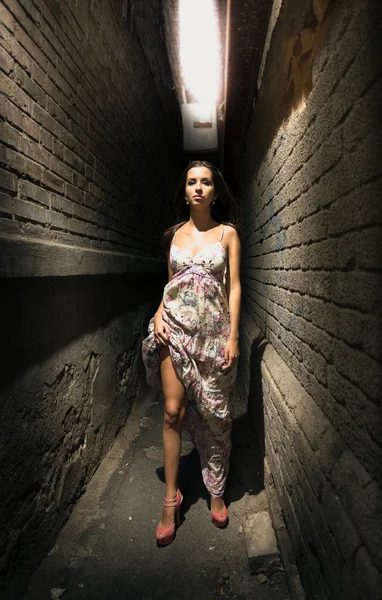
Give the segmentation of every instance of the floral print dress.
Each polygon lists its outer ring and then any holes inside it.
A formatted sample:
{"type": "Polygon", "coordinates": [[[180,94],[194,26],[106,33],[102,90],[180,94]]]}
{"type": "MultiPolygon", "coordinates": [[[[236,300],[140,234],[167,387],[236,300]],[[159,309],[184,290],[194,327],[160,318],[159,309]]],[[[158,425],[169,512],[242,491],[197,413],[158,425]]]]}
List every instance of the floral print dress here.
{"type": "MultiPolygon", "coordinates": [[[[170,353],[174,367],[186,390],[186,414],[184,426],[189,432],[199,453],[204,483],[212,496],[221,497],[224,491],[228,472],[228,463],[231,446],[231,429],[230,398],[236,378],[236,366],[223,372],[224,352],[230,333],[230,318],[225,283],[225,275],[227,263],[227,253],[222,244],[224,225],[219,241],[206,247],[193,257],[187,249],[182,249],[175,245],[175,234],[170,252],[170,261],[174,278],[164,287],[162,319],[167,326],[170,353]]],[[[160,370],[160,346],[154,338],[154,318],[149,324],[149,335],[143,342],[142,354],[146,366],[147,380],[150,385],[161,387],[160,370]]]]}

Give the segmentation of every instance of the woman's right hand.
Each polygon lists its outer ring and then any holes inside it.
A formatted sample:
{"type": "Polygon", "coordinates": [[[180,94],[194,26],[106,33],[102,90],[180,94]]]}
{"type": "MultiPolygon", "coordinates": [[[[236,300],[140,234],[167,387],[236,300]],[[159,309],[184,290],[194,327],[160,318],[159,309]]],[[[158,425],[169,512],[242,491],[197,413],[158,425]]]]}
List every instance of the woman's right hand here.
{"type": "Polygon", "coordinates": [[[154,316],[154,336],[156,341],[161,345],[168,345],[167,328],[162,318],[162,314],[157,312],[154,316]]]}

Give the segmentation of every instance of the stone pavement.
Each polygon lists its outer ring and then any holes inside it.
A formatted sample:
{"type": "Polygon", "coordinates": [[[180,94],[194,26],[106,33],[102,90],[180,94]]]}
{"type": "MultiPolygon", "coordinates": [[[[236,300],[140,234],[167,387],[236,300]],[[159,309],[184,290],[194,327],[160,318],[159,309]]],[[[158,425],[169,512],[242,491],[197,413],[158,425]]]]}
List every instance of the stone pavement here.
{"type": "Polygon", "coordinates": [[[181,462],[180,487],[185,498],[182,521],[174,542],[165,548],[157,548],[155,540],[155,528],[161,512],[161,503],[164,493],[161,438],[162,418],[162,400],[152,390],[143,403],[134,409],[125,427],[119,434],[113,447],[100,466],[50,552],[32,578],[24,600],[47,600],[60,597],[64,600],[184,600],[228,598],[239,600],[289,600],[283,567],[276,565],[265,574],[250,575],[244,531],[247,516],[268,509],[266,494],[259,484],[259,467],[255,461],[244,408],[239,397],[236,401],[230,476],[226,499],[229,506],[230,521],[227,529],[219,530],[212,524],[207,506],[207,493],[202,483],[198,456],[187,436],[184,436],[181,462]]]}

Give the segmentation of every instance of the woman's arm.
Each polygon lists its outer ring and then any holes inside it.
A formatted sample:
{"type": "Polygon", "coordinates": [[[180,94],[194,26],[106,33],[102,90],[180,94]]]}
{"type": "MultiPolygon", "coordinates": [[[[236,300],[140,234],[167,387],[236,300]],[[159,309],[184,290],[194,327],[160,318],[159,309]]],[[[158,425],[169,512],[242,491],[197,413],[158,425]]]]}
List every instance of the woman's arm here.
{"type": "Polygon", "coordinates": [[[227,247],[228,255],[227,290],[231,327],[229,339],[225,349],[225,365],[222,369],[227,369],[231,367],[238,356],[239,326],[241,295],[240,270],[240,242],[238,234],[234,228],[229,228],[228,235],[228,249],[227,247]]]}
{"type": "MultiPolygon", "coordinates": [[[[166,326],[162,318],[163,304],[163,298],[154,316],[154,335],[157,342],[162,345],[167,345],[168,342],[166,326]]],[[[172,268],[170,262],[169,255],[167,256],[168,276],[168,281],[171,282],[173,275],[172,268]]]]}

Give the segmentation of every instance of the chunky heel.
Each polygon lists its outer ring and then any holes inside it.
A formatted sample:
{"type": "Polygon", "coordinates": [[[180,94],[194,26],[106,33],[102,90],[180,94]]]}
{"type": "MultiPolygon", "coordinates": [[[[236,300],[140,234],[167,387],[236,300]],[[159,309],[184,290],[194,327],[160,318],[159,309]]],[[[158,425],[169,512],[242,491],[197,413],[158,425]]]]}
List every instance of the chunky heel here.
{"type": "Polygon", "coordinates": [[[163,527],[158,524],[156,531],[156,537],[158,546],[165,546],[169,544],[174,540],[175,536],[176,525],[179,526],[180,524],[180,509],[183,497],[179,489],[178,488],[176,496],[174,499],[164,498],[164,507],[176,507],[175,515],[176,519],[176,523],[168,527],[163,527]]]}

